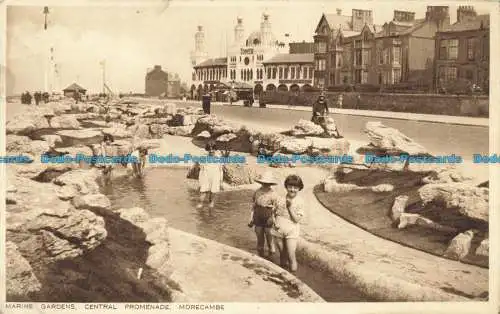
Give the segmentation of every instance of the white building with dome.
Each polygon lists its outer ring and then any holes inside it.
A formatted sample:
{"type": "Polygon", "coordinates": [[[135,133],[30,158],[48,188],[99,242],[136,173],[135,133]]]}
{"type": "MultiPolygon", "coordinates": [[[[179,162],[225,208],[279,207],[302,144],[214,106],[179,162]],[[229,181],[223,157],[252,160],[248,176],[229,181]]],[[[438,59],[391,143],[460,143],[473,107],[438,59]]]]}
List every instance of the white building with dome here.
{"type": "MultiPolygon", "coordinates": [[[[267,88],[267,80],[274,78],[265,72],[273,70],[266,67],[266,61],[275,59],[279,56],[287,55],[289,51],[288,36],[284,36],[286,40],[281,41],[273,34],[269,15],[264,12],[260,25],[260,29],[251,33],[245,39],[245,30],[242,18],[238,17],[234,30],[234,40],[227,48],[227,57],[209,58],[205,50],[203,29],[200,25],[195,36],[195,49],[191,55],[191,61],[194,69],[192,78],[191,91],[191,97],[197,99],[209,92],[220,91],[229,88],[236,90],[253,90],[257,97],[264,89],[273,90],[273,88],[267,88]]],[[[306,64],[312,67],[314,59],[312,54],[296,54],[295,60],[301,59],[300,55],[304,55],[302,59],[307,60],[306,64]]],[[[294,84],[292,80],[288,85],[294,84]]]]}

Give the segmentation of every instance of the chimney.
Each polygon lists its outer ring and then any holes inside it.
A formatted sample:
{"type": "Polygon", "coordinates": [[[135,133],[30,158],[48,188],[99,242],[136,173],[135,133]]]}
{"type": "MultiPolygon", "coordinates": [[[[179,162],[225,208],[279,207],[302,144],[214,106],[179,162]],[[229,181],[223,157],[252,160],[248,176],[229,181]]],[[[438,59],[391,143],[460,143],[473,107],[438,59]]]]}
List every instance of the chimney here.
{"type": "Polygon", "coordinates": [[[342,14],[342,10],[338,8],[336,10],[337,15],[341,15],[342,14]]]}
{"type": "Polygon", "coordinates": [[[457,10],[457,22],[463,22],[467,21],[472,20],[477,16],[477,14],[473,6],[459,6],[457,10]]]}
{"type": "Polygon", "coordinates": [[[203,31],[203,26],[200,25],[197,27],[198,31],[201,31],[199,32],[203,31]]]}
{"type": "Polygon", "coordinates": [[[157,71],[161,70],[161,65],[155,65],[154,68],[154,70],[159,70],[157,71]]]}

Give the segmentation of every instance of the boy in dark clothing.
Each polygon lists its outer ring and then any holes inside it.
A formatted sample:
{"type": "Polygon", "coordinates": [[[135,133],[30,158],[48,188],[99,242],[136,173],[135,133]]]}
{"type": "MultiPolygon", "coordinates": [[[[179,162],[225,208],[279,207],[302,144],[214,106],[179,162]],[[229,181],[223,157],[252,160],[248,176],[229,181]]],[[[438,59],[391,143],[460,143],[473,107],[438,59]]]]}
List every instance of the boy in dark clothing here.
{"type": "Polygon", "coordinates": [[[318,98],[318,100],[313,104],[311,121],[319,125],[324,129],[325,133],[327,133],[326,122],[325,116],[329,114],[328,104],[324,95],[322,93],[318,98]]]}
{"type": "Polygon", "coordinates": [[[41,100],[42,96],[41,92],[35,92],[34,96],[35,102],[36,105],[38,106],[41,100]]]}

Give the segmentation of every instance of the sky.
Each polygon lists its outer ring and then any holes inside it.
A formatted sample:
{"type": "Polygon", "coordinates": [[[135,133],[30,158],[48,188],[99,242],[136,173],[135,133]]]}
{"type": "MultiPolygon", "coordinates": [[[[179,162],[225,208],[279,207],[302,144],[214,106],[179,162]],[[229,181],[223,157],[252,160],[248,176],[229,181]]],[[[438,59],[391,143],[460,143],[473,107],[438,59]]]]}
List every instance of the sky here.
{"type": "MultiPolygon", "coordinates": [[[[182,80],[188,82],[191,76],[190,52],[194,49],[194,36],[198,25],[204,25],[207,51],[210,57],[225,56],[226,46],[234,40],[233,30],[238,16],[242,17],[246,36],[259,29],[262,13],[267,12],[270,16],[273,32],[278,39],[283,39],[285,33],[289,33],[292,41],[312,41],[314,32],[322,13],[335,13],[337,8],[342,9],[342,15],[351,15],[352,8],[373,9],[374,22],[381,25],[385,22],[392,20],[394,10],[416,11],[416,18],[424,18],[427,2],[420,1],[376,2],[352,1],[348,2],[326,1],[322,2],[282,1],[196,1],[168,1],[149,2],[145,5],[116,5],[103,6],[103,0],[97,7],[89,2],[85,5],[71,6],[71,0],[65,0],[65,6],[49,6],[48,27],[44,30],[43,7],[10,5],[7,9],[7,95],[18,94],[26,90],[41,90],[44,86],[44,55],[53,47],[55,61],[58,65],[60,77],[57,83],[61,89],[75,82],[92,92],[100,92],[102,88],[102,73],[99,62],[106,59],[106,83],[114,92],[144,92],[144,81],[147,70],[158,64],[168,72],[178,73],[182,80]]],[[[492,5],[479,2],[473,4],[479,14],[488,13],[492,5]]],[[[456,5],[450,5],[451,22],[456,20],[456,5]]]]}

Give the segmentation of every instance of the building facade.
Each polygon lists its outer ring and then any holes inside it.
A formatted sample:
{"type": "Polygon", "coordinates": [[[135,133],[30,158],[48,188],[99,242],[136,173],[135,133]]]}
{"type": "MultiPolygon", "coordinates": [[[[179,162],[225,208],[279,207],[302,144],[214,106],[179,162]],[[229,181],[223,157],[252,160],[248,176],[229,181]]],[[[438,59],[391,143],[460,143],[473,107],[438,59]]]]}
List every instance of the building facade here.
{"type": "Polygon", "coordinates": [[[450,25],[448,7],[438,6],[428,6],[425,18],[415,20],[415,12],[395,10],[393,20],[381,26],[374,25],[371,11],[353,9],[352,16],[332,15],[323,14],[318,25],[314,38],[315,44],[315,79],[314,86],[321,89],[339,85],[352,84],[356,85],[363,84],[384,86],[396,84],[403,82],[414,82],[414,84],[426,84],[432,80],[435,39],[435,34],[439,31],[450,25]]]}
{"type": "MultiPolygon", "coordinates": [[[[234,41],[227,48],[227,57],[209,58],[203,50],[205,38],[202,27],[198,27],[198,31],[195,35],[195,50],[191,55],[191,61],[193,65],[192,83],[190,89],[191,98],[197,99],[203,94],[217,90],[220,86],[253,90],[257,97],[271,81],[276,88],[279,84],[279,78],[272,79],[273,75],[271,63],[265,63],[279,55],[288,55],[289,51],[288,35],[284,35],[284,41],[279,41],[272,31],[272,27],[269,14],[263,13],[259,29],[245,36],[245,30],[242,18],[237,18],[237,22],[234,28],[234,41]]],[[[303,67],[307,58],[294,58],[292,66],[303,67]]],[[[290,80],[290,83],[284,83],[288,87],[294,84],[290,80]]],[[[300,49],[308,49],[303,44],[300,49]]],[[[286,58],[277,63],[281,64],[286,58]]]]}
{"type": "Polygon", "coordinates": [[[146,96],[159,97],[176,98],[180,96],[180,80],[177,75],[165,72],[160,65],[155,65],[153,69],[146,74],[145,81],[145,92],[146,96]]]}
{"type": "MultiPolygon", "coordinates": [[[[295,92],[311,90],[314,78],[314,53],[298,53],[296,54],[279,54],[263,62],[264,66],[264,72],[266,76],[262,83],[265,87],[265,91],[278,91],[285,92],[290,91],[295,92]]],[[[262,92],[262,87],[257,90],[262,92]]]]}
{"type": "Polygon", "coordinates": [[[489,15],[477,15],[473,7],[469,6],[460,6],[457,11],[457,22],[441,31],[436,34],[435,49],[435,62],[434,81],[437,88],[442,88],[455,82],[461,80],[469,84],[475,84],[482,88],[485,92],[489,90],[489,15]]]}

